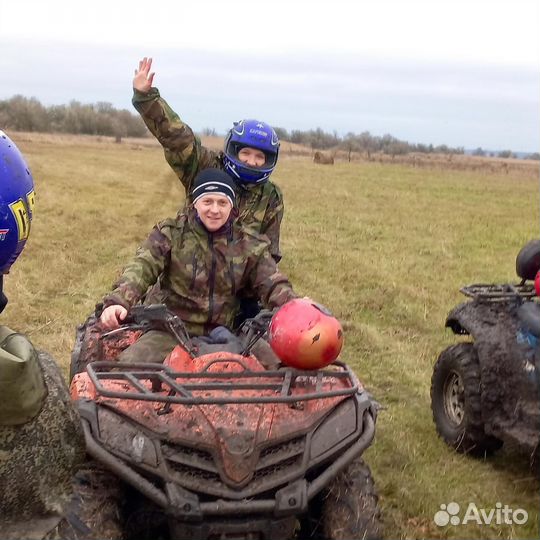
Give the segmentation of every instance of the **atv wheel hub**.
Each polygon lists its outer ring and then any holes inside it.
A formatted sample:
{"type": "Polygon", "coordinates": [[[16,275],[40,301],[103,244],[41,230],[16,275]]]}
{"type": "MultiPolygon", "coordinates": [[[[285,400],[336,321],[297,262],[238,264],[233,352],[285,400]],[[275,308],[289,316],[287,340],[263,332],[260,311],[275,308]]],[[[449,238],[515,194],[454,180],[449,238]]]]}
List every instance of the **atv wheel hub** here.
{"type": "Polygon", "coordinates": [[[449,420],[457,426],[458,426],[462,423],[465,413],[465,409],[464,388],[462,378],[457,372],[454,371],[449,374],[445,384],[443,395],[445,412],[449,420]]]}

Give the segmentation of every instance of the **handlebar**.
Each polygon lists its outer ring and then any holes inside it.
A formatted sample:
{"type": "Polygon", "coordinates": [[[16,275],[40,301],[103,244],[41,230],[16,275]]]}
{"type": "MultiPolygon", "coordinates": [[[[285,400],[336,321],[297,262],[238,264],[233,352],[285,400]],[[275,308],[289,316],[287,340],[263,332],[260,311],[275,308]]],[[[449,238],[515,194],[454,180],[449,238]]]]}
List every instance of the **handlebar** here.
{"type": "Polygon", "coordinates": [[[190,354],[194,354],[194,350],[192,342],[184,323],[181,318],[170,310],[163,304],[153,304],[151,305],[140,305],[132,307],[128,312],[124,322],[129,325],[134,325],[143,329],[147,329],[158,324],[165,326],[171,333],[182,347],[190,354]]]}
{"type": "MultiPolygon", "coordinates": [[[[132,307],[129,311],[124,321],[125,325],[133,325],[143,329],[147,329],[157,324],[165,326],[174,336],[182,347],[191,355],[196,354],[193,344],[185,325],[181,318],[170,310],[163,304],[154,304],[150,305],[140,305],[132,307]]],[[[246,319],[238,331],[244,335],[246,344],[241,354],[245,355],[249,353],[254,344],[267,332],[270,321],[276,310],[270,310],[262,309],[254,318],[246,319]]]]}

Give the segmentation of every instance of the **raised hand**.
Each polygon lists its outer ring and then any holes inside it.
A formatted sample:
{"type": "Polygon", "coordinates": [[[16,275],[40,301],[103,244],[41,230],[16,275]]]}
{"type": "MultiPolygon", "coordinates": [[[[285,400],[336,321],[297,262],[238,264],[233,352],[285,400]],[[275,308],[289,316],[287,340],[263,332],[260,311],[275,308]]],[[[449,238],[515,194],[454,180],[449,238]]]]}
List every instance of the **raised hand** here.
{"type": "Polygon", "coordinates": [[[133,82],[133,88],[143,93],[148,93],[152,87],[153,79],[155,74],[154,72],[150,73],[150,71],[152,64],[152,58],[144,57],[139,63],[139,67],[135,71],[133,82]]]}

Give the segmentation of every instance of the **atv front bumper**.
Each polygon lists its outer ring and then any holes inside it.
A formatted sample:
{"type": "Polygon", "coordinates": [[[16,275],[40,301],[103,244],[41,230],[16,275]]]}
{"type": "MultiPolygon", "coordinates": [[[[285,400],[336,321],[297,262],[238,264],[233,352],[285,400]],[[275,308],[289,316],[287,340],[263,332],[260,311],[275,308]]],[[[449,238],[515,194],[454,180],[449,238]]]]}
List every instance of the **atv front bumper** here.
{"type": "Polygon", "coordinates": [[[81,411],[88,454],[101,463],[122,480],[133,487],[164,510],[165,514],[182,521],[197,522],[207,518],[242,515],[270,515],[278,518],[305,513],[311,500],[332,481],[338,473],[344,469],[370,445],[374,437],[376,413],[374,407],[363,401],[368,399],[363,394],[362,415],[360,421],[361,435],[344,450],[327,462],[326,466],[318,466],[308,481],[305,475],[274,491],[273,497],[247,498],[232,500],[217,498],[213,500],[200,500],[198,495],[172,482],[166,482],[163,489],[135,470],[128,464],[102,446],[94,437],[88,415],[81,411]]]}

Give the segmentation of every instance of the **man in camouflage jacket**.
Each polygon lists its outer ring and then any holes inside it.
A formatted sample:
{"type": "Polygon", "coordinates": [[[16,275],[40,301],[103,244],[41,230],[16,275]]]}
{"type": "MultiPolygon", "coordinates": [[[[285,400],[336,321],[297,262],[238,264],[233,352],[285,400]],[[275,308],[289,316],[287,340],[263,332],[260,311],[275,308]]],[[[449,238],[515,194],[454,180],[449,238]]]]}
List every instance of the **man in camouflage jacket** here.
{"type": "MultiPolygon", "coordinates": [[[[256,293],[266,307],[275,308],[296,297],[286,276],[280,273],[268,249],[268,240],[239,225],[233,209],[235,194],[233,181],[226,173],[217,169],[205,169],[195,177],[190,194],[193,204],[186,212],[173,219],[167,219],[156,226],[138,251],[136,257],[126,266],[113,291],[103,299],[105,308],[101,320],[106,328],[114,328],[125,316],[129,308],[138,302],[159,277],[161,286],[159,301],[165,304],[183,320],[189,333],[194,336],[205,335],[218,326],[232,327],[238,308],[238,296],[248,287],[256,293]],[[221,201],[227,203],[227,207],[209,211],[204,207],[206,201],[221,201]]],[[[151,331],[140,338],[141,344],[152,338],[152,347],[145,348],[145,361],[162,361],[175,344],[174,338],[163,332],[151,331]]],[[[129,361],[136,359],[130,354],[129,361]]]]}
{"type": "Polygon", "coordinates": [[[188,125],[184,123],[161,96],[158,89],[152,86],[154,73],[150,73],[152,59],[143,58],[135,72],[133,83],[134,92],[132,103],[141,116],[148,128],[164,148],[165,158],[180,180],[187,193],[189,194],[193,180],[199,171],[210,167],[226,170],[237,183],[237,206],[239,214],[238,219],[244,228],[250,227],[257,233],[266,235],[270,241],[270,253],[277,263],[281,258],[279,243],[281,223],[284,211],[282,194],[279,188],[268,179],[277,161],[279,142],[273,129],[265,123],[256,121],[241,121],[240,126],[247,122],[252,128],[241,132],[233,126],[227,137],[224,152],[216,152],[204,147],[188,125]],[[244,161],[245,167],[240,163],[244,158],[238,156],[238,148],[246,146],[262,150],[267,158],[267,164],[244,161]]]}

